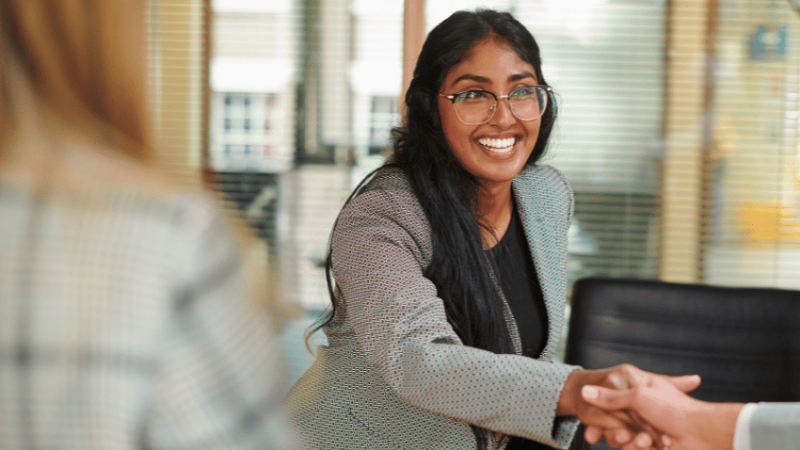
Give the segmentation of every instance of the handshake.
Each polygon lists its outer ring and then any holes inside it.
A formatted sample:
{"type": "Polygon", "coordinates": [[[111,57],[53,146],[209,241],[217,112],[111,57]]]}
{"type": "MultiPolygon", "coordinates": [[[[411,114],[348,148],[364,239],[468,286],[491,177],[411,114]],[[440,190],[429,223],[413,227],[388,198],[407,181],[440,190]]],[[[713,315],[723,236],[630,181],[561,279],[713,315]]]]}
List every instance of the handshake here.
{"type": "Polygon", "coordinates": [[[698,400],[686,395],[700,385],[700,377],[696,375],[672,377],[650,373],[629,365],[622,365],[610,369],[602,370],[579,370],[574,372],[567,381],[559,401],[559,409],[572,407],[572,413],[586,425],[584,437],[588,443],[594,443],[604,438],[609,446],[626,450],[729,450],[734,448],[734,433],[738,416],[744,405],[740,403],[711,403],[698,400]]]}

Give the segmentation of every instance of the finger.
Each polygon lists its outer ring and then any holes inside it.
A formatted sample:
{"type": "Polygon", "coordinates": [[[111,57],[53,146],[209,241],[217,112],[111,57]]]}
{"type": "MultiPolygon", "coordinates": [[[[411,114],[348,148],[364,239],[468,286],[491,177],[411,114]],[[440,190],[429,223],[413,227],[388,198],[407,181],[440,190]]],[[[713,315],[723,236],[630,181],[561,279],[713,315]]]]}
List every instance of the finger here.
{"type": "Polygon", "coordinates": [[[626,389],[630,387],[629,383],[620,373],[613,372],[608,375],[607,379],[611,386],[617,389],[626,389]]]}
{"type": "Polygon", "coordinates": [[[634,422],[626,412],[622,411],[613,411],[604,409],[585,403],[578,416],[583,424],[597,426],[603,429],[613,429],[623,427],[630,427],[634,422]]]}
{"type": "Polygon", "coordinates": [[[615,429],[607,429],[604,434],[605,439],[607,444],[611,447],[616,448],[620,448],[625,445],[629,443],[634,438],[634,434],[625,428],[617,428],[615,429]]]}
{"type": "MultiPolygon", "coordinates": [[[[648,448],[653,442],[657,442],[661,433],[659,432],[648,423],[641,418],[638,413],[632,410],[627,410],[623,411],[612,411],[608,412],[626,423],[627,428],[635,434],[644,434],[649,436],[649,443],[643,444],[648,448]]],[[[615,441],[620,444],[630,441],[633,437],[633,435],[617,435],[615,441]]]]}
{"type": "Polygon", "coordinates": [[[641,449],[648,449],[653,447],[654,443],[653,437],[646,433],[640,433],[635,437],[634,442],[637,447],[641,449]]]}
{"type": "Polygon", "coordinates": [[[643,449],[642,448],[637,446],[635,440],[621,447],[621,450],[656,450],[654,447],[643,449]]]}
{"type": "Polygon", "coordinates": [[[675,387],[681,391],[685,393],[691,392],[697,388],[701,383],[701,379],[699,375],[686,375],[682,376],[674,376],[666,377],[669,382],[675,387]]]}
{"type": "Polygon", "coordinates": [[[623,364],[614,368],[614,374],[622,378],[623,383],[617,383],[615,387],[623,389],[644,385],[646,384],[653,374],[644,371],[630,364],[623,364]]]}
{"type": "Polygon", "coordinates": [[[631,404],[633,399],[633,393],[631,389],[621,390],[614,390],[598,386],[584,385],[581,390],[581,396],[584,401],[589,404],[602,409],[611,410],[627,409],[631,404]]]}
{"type": "Polygon", "coordinates": [[[635,439],[620,447],[621,450],[657,450],[659,449],[655,446],[645,447],[639,447],[636,443],[636,439],[635,439]]]}
{"type": "MultiPolygon", "coordinates": [[[[653,441],[649,439],[649,443],[643,446],[639,446],[640,442],[638,442],[639,436],[636,436],[636,439],[634,439],[629,442],[621,447],[620,446],[620,450],[658,450],[658,447],[654,445],[653,441]]],[[[641,443],[644,444],[643,440],[641,443]]]]}
{"type": "Polygon", "coordinates": [[[590,444],[594,444],[598,442],[603,436],[603,429],[599,427],[590,425],[585,428],[584,434],[584,438],[586,442],[590,444]]]}

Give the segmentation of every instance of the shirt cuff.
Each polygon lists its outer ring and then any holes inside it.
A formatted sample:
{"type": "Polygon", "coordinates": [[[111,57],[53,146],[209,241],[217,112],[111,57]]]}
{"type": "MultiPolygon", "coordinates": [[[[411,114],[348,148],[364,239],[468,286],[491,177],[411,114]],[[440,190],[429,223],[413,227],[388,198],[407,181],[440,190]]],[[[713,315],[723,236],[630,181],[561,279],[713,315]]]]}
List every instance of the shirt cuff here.
{"type": "Polygon", "coordinates": [[[735,427],[733,450],[751,450],[751,437],[750,426],[752,417],[760,405],[753,403],[748,403],[743,407],[738,416],[735,427]]]}

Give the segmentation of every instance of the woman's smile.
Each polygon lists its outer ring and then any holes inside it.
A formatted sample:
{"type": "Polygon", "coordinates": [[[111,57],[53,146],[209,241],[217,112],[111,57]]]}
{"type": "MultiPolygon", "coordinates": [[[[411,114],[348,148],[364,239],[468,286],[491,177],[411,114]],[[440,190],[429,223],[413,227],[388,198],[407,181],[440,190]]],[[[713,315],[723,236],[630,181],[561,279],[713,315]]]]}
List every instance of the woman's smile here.
{"type": "Polygon", "coordinates": [[[480,145],[485,148],[488,156],[496,158],[504,158],[510,155],[517,140],[515,137],[501,138],[491,138],[487,137],[485,138],[480,138],[477,140],[480,145]]]}

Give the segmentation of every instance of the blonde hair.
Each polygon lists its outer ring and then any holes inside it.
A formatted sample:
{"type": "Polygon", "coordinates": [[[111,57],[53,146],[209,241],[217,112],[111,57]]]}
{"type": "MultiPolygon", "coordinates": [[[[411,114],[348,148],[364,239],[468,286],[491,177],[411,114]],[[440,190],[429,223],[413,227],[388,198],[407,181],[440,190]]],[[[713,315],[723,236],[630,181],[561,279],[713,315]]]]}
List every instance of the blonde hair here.
{"type": "Polygon", "coordinates": [[[147,162],[151,156],[151,140],[147,110],[144,23],[144,0],[0,0],[0,154],[6,137],[13,133],[19,110],[15,108],[14,93],[21,88],[31,92],[37,108],[44,108],[56,118],[81,134],[99,139],[140,161],[147,162]]]}

